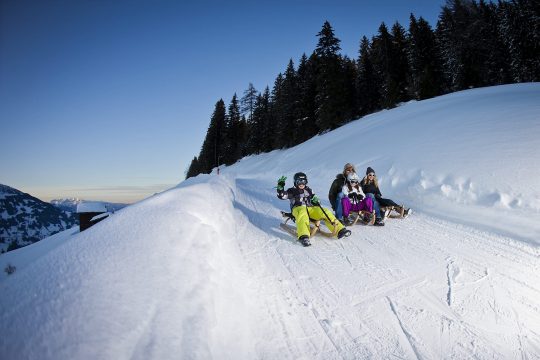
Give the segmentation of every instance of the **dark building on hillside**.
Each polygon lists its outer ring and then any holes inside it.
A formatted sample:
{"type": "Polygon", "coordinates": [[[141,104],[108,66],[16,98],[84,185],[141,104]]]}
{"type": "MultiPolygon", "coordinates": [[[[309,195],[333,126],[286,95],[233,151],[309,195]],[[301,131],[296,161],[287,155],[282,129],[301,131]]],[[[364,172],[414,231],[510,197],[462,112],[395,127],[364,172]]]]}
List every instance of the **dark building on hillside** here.
{"type": "Polygon", "coordinates": [[[99,202],[84,202],[77,205],[77,213],[79,214],[80,230],[81,232],[101,221],[108,217],[107,210],[103,203],[99,202]]]}

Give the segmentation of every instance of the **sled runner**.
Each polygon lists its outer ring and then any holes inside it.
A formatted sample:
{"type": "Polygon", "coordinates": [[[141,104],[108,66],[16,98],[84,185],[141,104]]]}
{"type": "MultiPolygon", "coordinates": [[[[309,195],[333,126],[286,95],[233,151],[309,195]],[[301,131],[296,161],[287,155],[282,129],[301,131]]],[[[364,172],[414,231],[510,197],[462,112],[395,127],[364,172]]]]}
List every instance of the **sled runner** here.
{"type": "Polygon", "coordinates": [[[375,221],[375,213],[374,211],[370,213],[369,211],[362,210],[358,212],[354,211],[350,211],[350,216],[353,219],[351,224],[349,225],[351,226],[355,225],[359,220],[362,224],[367,225],[373,225],[375,221]]]}
{"type": "MultiPolygon", "coordinates": [[[[289,212],[280,211],[284,222],[280,224],[280,227],[292,235],[296,237],[297,235],[297,231],[296,226],[287,223],[290,221],[295,222],[294,216],[289,212]]],[[[321,229],[321,221],[328,221],[326,220],[315,220],[310,218],[310,227],[311,229],[310,234],[310,238],[314,236],[314,235],[318,233],[326,237],[332,238],[337,235],[336,230],[332,233],[325,231],[321,229]]],[[[334,229],[338,229],[335,226],[334,229]]]]}
{"type": "Polygon", "coordinates": [[[404,206],[385,206],[380,208],[381,212],[385,213],[384,214],[383,219],[390,218],[406,218],[412,212],[411,208],[406,211],[404,206]]]}

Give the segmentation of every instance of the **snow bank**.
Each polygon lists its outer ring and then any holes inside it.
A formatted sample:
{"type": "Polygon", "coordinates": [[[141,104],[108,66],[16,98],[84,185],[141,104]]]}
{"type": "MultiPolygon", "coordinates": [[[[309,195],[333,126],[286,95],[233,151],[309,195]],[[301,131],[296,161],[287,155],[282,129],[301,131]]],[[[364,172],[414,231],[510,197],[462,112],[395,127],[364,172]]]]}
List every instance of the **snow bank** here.
{"type": "MultiPolygon", "coordinates": [[[[0,338],[2,358],[78,359],[115,358],[163,359],[175,354],[197,354],[197,358],[210,358],[221,353],[249,353],[249,306],[241,285],[244,274],[235,262],[230,260],[236,251],[231,193],[222,179],[209,179],[209,183],[194,184],[171,190],[129,207],[82,233],[76,234],[29,266],[20,267],[15,255],[25,256],[35,245],[18,250],[11,260],[18,270],[0,283],[2,296],[0,302],[1,321],[0,332],[11,336],[0,338]],[[235,332],[235,342],[222,341],[235,332]]],[[[52,243],[49,239],[36,246],[52,243]]]]}

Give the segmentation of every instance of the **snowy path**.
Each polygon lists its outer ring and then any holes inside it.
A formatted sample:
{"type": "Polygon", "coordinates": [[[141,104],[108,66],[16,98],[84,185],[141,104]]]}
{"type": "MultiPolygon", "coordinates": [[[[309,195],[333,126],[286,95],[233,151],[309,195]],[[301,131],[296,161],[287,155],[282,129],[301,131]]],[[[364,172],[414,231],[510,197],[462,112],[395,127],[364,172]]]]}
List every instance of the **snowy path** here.
{"type": "Polygon", "coordinates": [[[353,228],[353,236],[343,241],[317,237],[310,248],[305,249],[278,228],[279,210],[287,207],[288,203],[274,198],[272,192],[260,193],[261,188],[270,189],[270,184],[238,179],[232,189],[235,197],[237,236],[246,265],[253,278],[249,287],[256,300],[252,305],[260,309],[254,332],[256,354],[262,358],[405,358],[409,359],[464,358],[490,359],[495,358],[540,359],[540,265],[538,249],[512,240],[416,213],[406,220],[389,219],[385,228],[358,225],[353,228]]]}

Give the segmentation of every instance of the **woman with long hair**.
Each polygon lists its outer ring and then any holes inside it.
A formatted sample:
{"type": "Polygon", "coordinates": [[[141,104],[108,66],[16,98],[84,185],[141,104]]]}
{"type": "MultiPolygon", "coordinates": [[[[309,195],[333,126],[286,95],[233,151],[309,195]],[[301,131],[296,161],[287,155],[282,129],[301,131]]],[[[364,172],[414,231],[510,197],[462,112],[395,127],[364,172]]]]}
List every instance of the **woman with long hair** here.
{"type": "Polygon", "coordinates": [[[405,217],[406,217],[411,213],[411,209],[398,204],[391,199],[383,198],[379,188],[378,181],[374,170],[369,166],[366,171],[366,176],[362,180],[360,184],[364,193],[366,194],[366,197],[370,197],[373,199],[373,203],[376,216],[375,224],[380,226],[384,225],[384,221],[380,209],[382,207],[388,207],[392,206],[405,217]]]}

